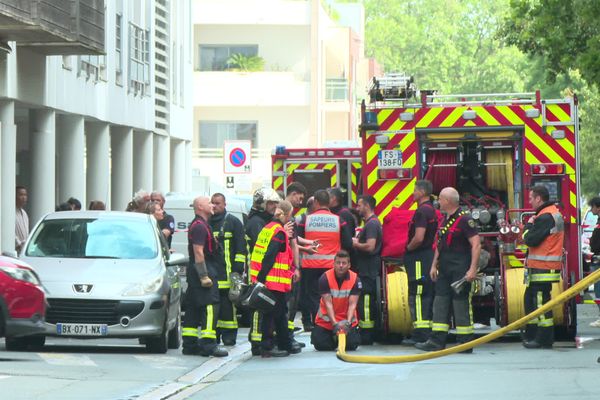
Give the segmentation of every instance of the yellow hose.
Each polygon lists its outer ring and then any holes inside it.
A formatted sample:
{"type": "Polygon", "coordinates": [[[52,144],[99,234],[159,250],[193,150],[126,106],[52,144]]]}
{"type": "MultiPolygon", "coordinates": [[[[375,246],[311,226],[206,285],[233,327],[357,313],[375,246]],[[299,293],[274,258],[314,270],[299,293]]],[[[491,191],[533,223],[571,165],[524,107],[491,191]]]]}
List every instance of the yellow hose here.
{"type": "Polygon", "coordinates": [[[375,355],[354,355],[347,354],[345,350],[346,342],[346,335],[341,333],[338,337],[338,346],[337,357],[343,361],[356,363],[385,364],[411,362],[426,360],[440,357],[460,352],[491,341],[502,336],[511,331],[515,330],[524,325],[530,320],[537,317],[551,309],[557,305],[565,302],[584,290],[597,281],[600,281],[600,268],[559,295],[531,313],[489,334],[466,343],[455,346],[438,351],[406,355],[383,356],[375,355]]]}

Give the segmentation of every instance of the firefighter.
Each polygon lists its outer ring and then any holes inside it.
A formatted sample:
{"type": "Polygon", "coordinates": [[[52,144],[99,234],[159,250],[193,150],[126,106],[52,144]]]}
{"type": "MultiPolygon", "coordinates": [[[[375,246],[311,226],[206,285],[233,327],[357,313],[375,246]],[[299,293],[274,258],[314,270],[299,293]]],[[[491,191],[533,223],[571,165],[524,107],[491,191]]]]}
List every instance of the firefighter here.
{"type": "MultiPolygon", "coordinates": [[[[253,204],[245,226],[245,234],[248,252],[248,255],[251,255],[258,236],[264,226],[271,221],[273,217],[278,204],[281,199],[279,195],[271,188],[260,188],[253,194],[253,204]]],[[[253,355],[261,355],[260,346],[262,338],[262,333],[261,314],[257,311],[251,312],[250,323],[249,340],[251,343],[251,351],[253,355]]]]}
{"type": "Polygon", "coordinates": [[[225,261],[221,248],[213,236],[212,231],[207,221],[213,213],[213,207],[208,197],[196,197],[193,203],[195,217],[188,230],[188,248],[190,263],[187,269],[187,282],[188,286],[186,294],[185,315],[182,328],[183,344],[183,354],[222,357],[228,356],[228,352],[216,343],[216,326],[219,309],[219,295],[218,286],[214,283],[217,278],[219,269],[225,268],[225,261]],[[202,326],[199,334],[198,326],[202,326]],[[210,282],[205,279],[210,277],[210,282]]]}
{"type": "Polygon", "coordinates": [[[412,337],[402,340],[403,345],[413,345],[419,342],[425,342],[429,336],[431,329],[432,308],[434,295],[433,283],[429,275],[434,253],[434,244],[438,221],[437,215],[431,200],[432,184],[426,180],[417,180],[412,198],[419,205],[409,224],[408,240],[404,257],[404,264],[407,272],[409,283],[409,303],[413,325],[412,337]]]}
{"type": "Polygon", "coordinates": [[[337,334],[342,332],[346,333],[346,350],[355,350],[360,343],[360,335],[358,331],[358,315],[356,310],[362,285],[356,273],[350,270],[350,255],[345,250],[341,250],[335,255],[334,267],[323,274],[319,280],[319,291],[321,295],[319,311],[316,316],[315,327],[311,334],[311,342],[317,351],[330,351],[336,349],[337,334]]]}
{"type": "Polygon", "coordinates": [[[382,264],[381,256],[382,242],[382,226],[377,216],[374,212],[376,205],[376,201],[374,197],[369,195],[364,195],[359,197],[357,204],[358,211],[364,223],[362,228],[357,237],[353,238],[353,246],[355,250],[356,258],[356,264],[352,266],[357,271],[362,283],[362,291],[359,300],[358,311],[360,319],[359,324],[361,340],[361,344],[366,345],[372,345],[374,340],[375,325],[375,319],[377,315],[377,287],[376,283],[379,278],[382,264]]]}
{"type": "MultiPolygon", "coordinates": [[[[536,185],[530,189],[529,198],[530,205],[535,209],[535,215],[529,218],[524,228],[522,237],[528,248],[525,276],[526,287],[524,295],[524,307],[527,315],[550,300],[552,284],[560,280],[564,249],[564,219],[554,202],[549,201],[549,193],[547,187],[540,185],[536,185]]],[[[525,328],[523,346],[530,349],[543,348],[552,348],[554,337],[553,312],[549,311],[535,319],[529,321],[525,328]]]]}
{"type": "MultiPolygon", "coordinates": [[[[300,281],[300,290],[299,303],[298,305],[302,314],[301,320],[302,319],[303,330],[306,332],[311,332],[314,327],[312,320],[310,308],[307,298],[306,288],[300,281]]],[[[300,218],[296,227],[298,231],[298,226],[305,226],[307,216],[313,213],[315,210],[314,196],[308,198],[306,205],[306,211],[300,218]]],[[[313,254],[316,253],[316,246],[319,242],[309,241],[304,242],[310,245],[304,247],[304,252],[313,254]]],[[[301,257],[299,267],[301,267],[302,258],[301,257]]]]}
{"type": "MultiPolygon", "coordinates": [[[[597,270],[600,266],[600,224],[597,224],[594,229],[589,241],[590,249],[593,254],[591,264],[591,270],[593,271],[597,270]]],[[[594,197],[589,202],[590,212],[598,218],[600,211],[600,197],[594,197]]],[[[600,312],[600,281],[594,284],[594,296],[600,312]]],[[[591,322],[589,326],[593,327],[600,328],[600,318],[595,321],[591,322]]]]}
{"type": "Polygon", "coordinates": [[[320,297],[318,289],[318,280],[323,273],[333,267],[335,255],[342,248],[349,248],[352,244],[352,238],[344,227],[345,223],[328,209],[329,201],[329,196],[326,190],[317,190],[314,194],[315,211],[307,216],[304,224],[299,224],[299,236],[303,237],[315,244],[316,254],[305,254],[302,259],[302,267],[301,284],[304,288],[305,299],[307,307],[311,315],[311,321],[314,325],[314,319],[319,307],[320,297]]]}
{"type": "MultiPolygon", "coordinates": [[[[329,188],[328,191],[330,198],[329,208],[331,212],[339,216],[341,221],[345,222],[344,228],[349,232],[350,236],[354,236],[357,225],[357,220],[351,210],[343,206],[343,195],[341,189],[337,188],[329,188]]],[[[353,249],[351,248],[345,250],[349,251],[349,253],[352,257],[353,249]]]]}
{"type": "MultiPolygon", "coordinates": [[[[449,330],[450,308],[452,306],[457,336],[457,340],[459,344],[472,340],[474,330],[472,317],[471,292],[471,283],[476,277],[481,247],[480,239],[475,222],[467,212],[460,209],[459,204],[459,193],[453,187],[447,187],[440,192],[439,199],[440,208],[446,215],[438,231],[438,241],[431,267],[430,276],[435,283],[435,295],[433,307],[432,333],[426,342],[414,344],[417,349],[428,351],[437,351],[445,348],[447,336],[449,330]],[[457,294],[452,288],[451,284],[465,277],[466,282],[457,294]]],[[[464,353],[471,353],[473,349],[468,349],[464,353]]]]}
{"type": "Polygon", "coordinates": [[[292,217],[292,205],[286,200],[279,202],[273,221],[269,222],[260,232],[257,239],[251,256],[250,275],[253,283],[259,282],[263,284],[272,292],[276,299],[274,307],[271,311],[263,314],[261,349],[261,357],[282,357],[301,352],[300,345],[293,345],[290,339],[287,322],[287,301],[286,294],[291,291],[292,277],[294,273],[293,262],[293,253],[289,241],[289,234],[292,230],[285,227],[292,217]],[[277,347],[273,347],[269,339],[271,335],[271,325],[275,326],[277,347]]]}
{"type": "Polygon", "coordinates": [[[215,193],[211,198],[211,202],[214,207],[214,214],[210,219],[210,223],[214,236],[218,241],[224,250],[226,269],[220,271],[221,273],[218,277],[218,287],[220,295],[219,315],[217,325],[217,342],[222,341],[224,345],[231,346],[236,344],[237,330],[238,326],[235,307],[229,299],[228,293],[231,286],[231,274],[243,275],[246,256],[246,246],[243,226],[240,220],[233,215],[228,213],[226,209],[226,199],[224,195],[220,193],[215,193]]]}

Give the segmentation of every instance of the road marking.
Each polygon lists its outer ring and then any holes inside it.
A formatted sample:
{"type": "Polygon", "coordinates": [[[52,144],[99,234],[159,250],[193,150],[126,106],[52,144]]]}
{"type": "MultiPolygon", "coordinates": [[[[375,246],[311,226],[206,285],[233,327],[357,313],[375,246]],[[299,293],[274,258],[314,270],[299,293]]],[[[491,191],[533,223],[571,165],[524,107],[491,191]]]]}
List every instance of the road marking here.
{"type": "Polygon", "coordinates": [[[88,366],[95,367],[98,365],[93,361],[87,356],[83,355],[62,354],[58,353],[38,353],[41,358],[49,364],[53,365],[66,366],[88,366]]]}

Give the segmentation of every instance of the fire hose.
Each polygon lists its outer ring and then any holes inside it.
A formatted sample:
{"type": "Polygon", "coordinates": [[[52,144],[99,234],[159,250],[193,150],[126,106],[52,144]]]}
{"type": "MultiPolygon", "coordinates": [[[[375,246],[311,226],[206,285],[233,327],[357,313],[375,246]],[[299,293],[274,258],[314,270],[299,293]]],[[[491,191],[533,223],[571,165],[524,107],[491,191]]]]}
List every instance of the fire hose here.
{"type": "Polygon", "coordinates": [[[524,325],[530,320],[537,317],[550,310],[554,307],[567,301],[581,292],[591,285],[600,280],[600,268],[586,277],[539,308],[527,315],[491,333],[468,342],[438,351],[424,353],[404,355],[358,355],[346,353],[346,336],[343,332],[338,335],[338,350],[336,354],[339,359],[343,361],[355,363],[380,364],[402,363],[420,361],[437,358],[464,351],[494,340],[524,325]]]}

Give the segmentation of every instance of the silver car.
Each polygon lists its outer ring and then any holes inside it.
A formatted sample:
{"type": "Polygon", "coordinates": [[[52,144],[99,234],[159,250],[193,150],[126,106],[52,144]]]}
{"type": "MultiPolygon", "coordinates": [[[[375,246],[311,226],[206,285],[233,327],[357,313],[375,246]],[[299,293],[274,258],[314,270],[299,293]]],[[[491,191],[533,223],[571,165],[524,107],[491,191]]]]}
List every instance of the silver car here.
{"type": "Polygon", "coordinates": [[[56,336],[90,338],[110,337],[117,338],[139,338],[149,352],[164,353],[170,348],[178,348],[181,342],[180,313],[181,288],[178,267],[188,261],[182,254],[170,254],[161,241],[156,221],[152,216],[138,213],[98,211],[68,211],[48,214],[37,224],[29,238],[21,258],[33,266],[46,286],[48,305],[45,336],[56,336]]]}

